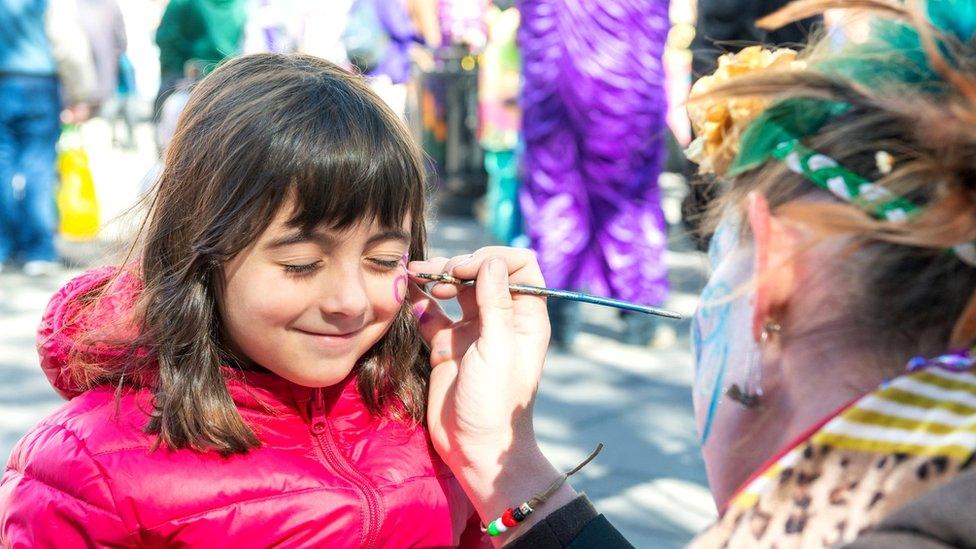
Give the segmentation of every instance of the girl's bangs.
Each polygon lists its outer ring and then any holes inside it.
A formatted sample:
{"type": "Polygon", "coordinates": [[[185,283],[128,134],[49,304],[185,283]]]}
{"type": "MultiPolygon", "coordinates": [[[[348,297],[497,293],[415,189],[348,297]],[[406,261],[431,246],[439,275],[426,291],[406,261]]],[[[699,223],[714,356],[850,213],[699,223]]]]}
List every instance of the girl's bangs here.
{"type": "Polygon", "coordinates": [[[382,227],[399,228],[408,214],[418,215],[423,199],[423,182],[418,152],[411,139],[392,117],[372,105],[363,104],[361,112],[352,112],[348,109],[335,109],[326,116],[318,116],[308,128],[284,147],[292,156],[291,169],[281,175],[287,180],[286,196],[294,200],[294,210],[288,223],[306,232],[321,226],[338,230],[347,229],[361,222],[378,222],[382,227]]]}

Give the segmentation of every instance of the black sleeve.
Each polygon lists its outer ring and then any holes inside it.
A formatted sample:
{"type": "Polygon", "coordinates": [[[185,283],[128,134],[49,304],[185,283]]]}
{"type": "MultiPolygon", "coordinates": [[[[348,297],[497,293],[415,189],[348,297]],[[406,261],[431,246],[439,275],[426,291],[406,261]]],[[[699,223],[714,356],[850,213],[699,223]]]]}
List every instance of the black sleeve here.
{"type": "Polygon", "coordinates": [[[560,549],[567,548],[578,549],[601,548],[634,548],[631,544],[615,529],[603,515],[599,514],[586,496],[582,495],[549,515],[526,532],[505,546],[508,549],[560,549]]]}

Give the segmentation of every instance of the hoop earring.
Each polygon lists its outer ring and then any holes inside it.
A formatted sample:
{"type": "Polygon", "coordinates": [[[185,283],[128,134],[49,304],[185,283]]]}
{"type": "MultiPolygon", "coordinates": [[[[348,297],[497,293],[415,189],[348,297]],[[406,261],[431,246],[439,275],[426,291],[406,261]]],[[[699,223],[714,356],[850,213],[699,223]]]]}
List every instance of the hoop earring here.
{"type": "Polygon", "coordinates": [[[780,324],[770,320],[764,323],[760,338],[758,351],[752,351],[745,382],[741,386],[737,383],[733,383],[724,391],[727,397],[748,409],[759,408],[763,394],[761,374],[762,374],[762,354],[761,349],[771,340],[771,334],[780,332],[782,328],[780,324]]]}

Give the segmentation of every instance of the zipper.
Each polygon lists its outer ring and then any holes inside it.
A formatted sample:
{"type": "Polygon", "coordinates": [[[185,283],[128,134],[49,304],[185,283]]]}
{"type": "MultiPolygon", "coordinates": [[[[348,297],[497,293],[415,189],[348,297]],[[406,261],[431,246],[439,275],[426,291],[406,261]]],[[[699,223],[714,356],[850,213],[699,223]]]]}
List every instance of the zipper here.
{"type": "Polygon", "coordinates": [[[332,427],[325,413],[324,396],[322,389],[317,387],[314,392],[310,417],[310,430],[320,456],[330,467],[335,473],[358,489],[366,509],[362,531],[362,546],[368,548],[375,547],[383,510],[381,495],[368,479],[351,464],[339,450],[334,438],[332,427]]]}

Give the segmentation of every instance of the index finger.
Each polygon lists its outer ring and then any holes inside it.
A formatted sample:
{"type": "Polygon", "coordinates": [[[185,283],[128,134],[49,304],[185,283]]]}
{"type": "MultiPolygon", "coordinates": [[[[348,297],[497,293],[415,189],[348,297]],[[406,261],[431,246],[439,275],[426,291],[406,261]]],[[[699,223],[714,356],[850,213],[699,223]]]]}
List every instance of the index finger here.
{"type": "Polygon", "coordinates": [[[470,259],[453,267],[452,274],[456,277],[467,280],[476,279],[481,266],[490,258],[497,258],[504,262],[507,267],[510,283],[544,287],[545,282],[535,254],[532,250],[500,246],[487,246],[479,249],[473,253],[470,259]]]}
{"type": "MultiPolygon", "coordinates": [[[[510,284],[517,284],[544,287],[545,283],[534,252],[525,249],[496,246],[482,248],[473,253],[471,259],[454,267],[453,276],[463,279],[478,279],[478,274],[491,258],[498,259],[508,271],[508,280],[510,284]]],[[[537,329],[540,319],[547,319],[545,298],[534,295],[512,293],[515,325],[522,331],[537,329]]],[[[464,318],[474,318],[480,314],[479,305],[475,303],[461,303],[464,318]]]]}

